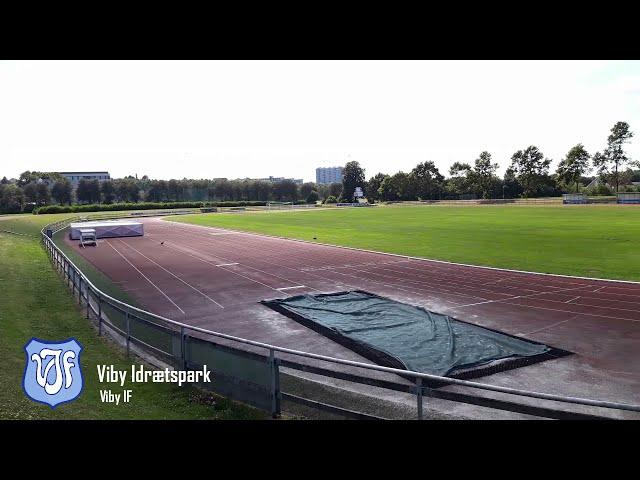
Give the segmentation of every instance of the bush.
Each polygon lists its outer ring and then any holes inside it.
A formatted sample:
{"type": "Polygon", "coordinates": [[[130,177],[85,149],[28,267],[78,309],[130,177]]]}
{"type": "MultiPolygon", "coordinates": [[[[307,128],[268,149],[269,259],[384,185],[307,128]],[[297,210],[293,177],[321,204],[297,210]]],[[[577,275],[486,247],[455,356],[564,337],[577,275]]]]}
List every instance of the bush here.
{"type": "Polygon", "coordinates": [[[315,191],[311,191],[307,197],[306,199],[306,203],[309,204],[315,204],[319,199],[319,194],[315,191]]]}
{"type": "Polygon", "coordinates": [[[613,191],[606,185],[604,184],[599,184],[593,188],[585,190],[584,193],[585,193],[589,196],[609,196],[613,195],[613,191]]]}
{"type": "Polygon", "coordinates": [[[327,204],[333,204],[337,203],[337,199],[335,196],[331,195],[325,199],[324,203],[327,204]]]}
{"type": "Polygon", "coordinates": [[[230,201],[228,202],[174,202],[158,203],[152,202],[130,203],[100,204],[77,205],[67,206],[56,205],[41,207],[33,211],[34,214],[71,213],[102,212],[107,211],[142,210],[158,210],[188,208],[217,207],[259,206],[265,206],[267,202],[257,201],[240,201],[234,202],[230,201]]]}
{"type": "Polygon", "coordinates": [[[33,209],[32,212],[34,214],[40,214],[38,213],[46,214],[69,213],[71,207],[69,206],[52,205],[50,206],[42,207],[33,209]]]}
{"type": "Polygon", "coordinates": [[[36,205],[35,204],[30,202],[31,203],[26,203],[23,208],[23,213],[28,213],[33,212],[33,211],[36,207],[36,205]]]}
{"type": "Polygon", "coordinates": [[[619,187],[619,191],[622,192],[639,192],[640,190],[640,186],[635,186],[631,184],[627,184],[629,185],[622,185],[619,187]]]}

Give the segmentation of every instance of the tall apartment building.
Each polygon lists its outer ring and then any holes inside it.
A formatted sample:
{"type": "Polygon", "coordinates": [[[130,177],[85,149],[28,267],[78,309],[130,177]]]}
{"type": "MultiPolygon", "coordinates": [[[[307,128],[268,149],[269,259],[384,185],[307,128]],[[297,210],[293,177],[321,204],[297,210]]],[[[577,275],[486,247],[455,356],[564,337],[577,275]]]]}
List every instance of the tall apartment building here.
{"type": "Polygon", "coordinates": [[[341,183],[343,175],[343,167],[320,167],[316,169],[316,183],[320,184],[341,183]]]}

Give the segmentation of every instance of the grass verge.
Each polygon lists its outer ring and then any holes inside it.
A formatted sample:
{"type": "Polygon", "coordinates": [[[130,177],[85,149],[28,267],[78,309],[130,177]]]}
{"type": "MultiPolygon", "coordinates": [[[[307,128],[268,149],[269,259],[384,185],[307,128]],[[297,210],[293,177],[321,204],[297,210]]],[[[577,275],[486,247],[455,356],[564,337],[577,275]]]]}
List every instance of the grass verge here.
{"type": "MultiPolygon", "coordinates": [[[[99,382],[96,365],[113,365],[116,369],[129,370],[134,363],[104,338],[97,337],[95,330],[83,316],[63,283],[51,267],[49,260],[37,237],[32,238],[0,233],[0,339],[0,419],[266,419],[265,413],[218,396],[203,393],[191,387],[178,387],[171,384],[142,383],[134,384],[127,381],[123,387],[114,388],[112,384],[99,382]],[[25,363],[24,345],[33,337],[54,341],[74,337],[85,347],[80,357],[84,379],[84,390],[78,400],[59,406],[54,411],[47,406],[30,401],[24,394],[21,384],[25,363]],[[117,405],[100,402],[100,389],[122,390],[131,388],[133,395],[130,403],[117,405]]],[[[40,219],[36,223],[30,215],[24,224],[16,219],[11,230],[31,234],[39,231],[43,224],[62,218],[58,214],[55,219],[40,219]]]]}

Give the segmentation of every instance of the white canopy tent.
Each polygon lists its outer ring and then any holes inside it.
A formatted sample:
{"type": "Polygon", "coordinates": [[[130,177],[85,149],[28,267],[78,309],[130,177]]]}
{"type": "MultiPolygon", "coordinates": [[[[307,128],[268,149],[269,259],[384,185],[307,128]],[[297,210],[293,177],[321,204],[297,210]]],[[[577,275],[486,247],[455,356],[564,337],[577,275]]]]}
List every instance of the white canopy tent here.
{"type": "Polygon", "coordinates": [[[81,230],[86,229],[91,229],[95,230],[95,238],[125,237],[134,236],[144,236],[143,223],[127,220],[109,220],[105,221],[81,222],[70,224],[70,238],[73,240],[81,240],[81,230]]]}

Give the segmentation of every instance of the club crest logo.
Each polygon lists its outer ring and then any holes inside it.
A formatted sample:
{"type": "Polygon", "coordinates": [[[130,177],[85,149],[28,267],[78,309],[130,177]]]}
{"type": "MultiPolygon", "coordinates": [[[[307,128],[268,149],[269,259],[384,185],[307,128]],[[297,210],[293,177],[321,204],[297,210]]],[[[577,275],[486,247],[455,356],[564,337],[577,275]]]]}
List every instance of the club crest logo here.
{"type": "Polygon", "coordinates": [[[80,366],[80,353],[83,347],[73,338],[60,342],[50,342],[33,338],[25,345],[26,363],[23,379],[23,388],[27,396],[34,401],[47,404],[53,409],[60,404],[72,401],[80,395],[83,387],[83,379],[80,366]]]}

